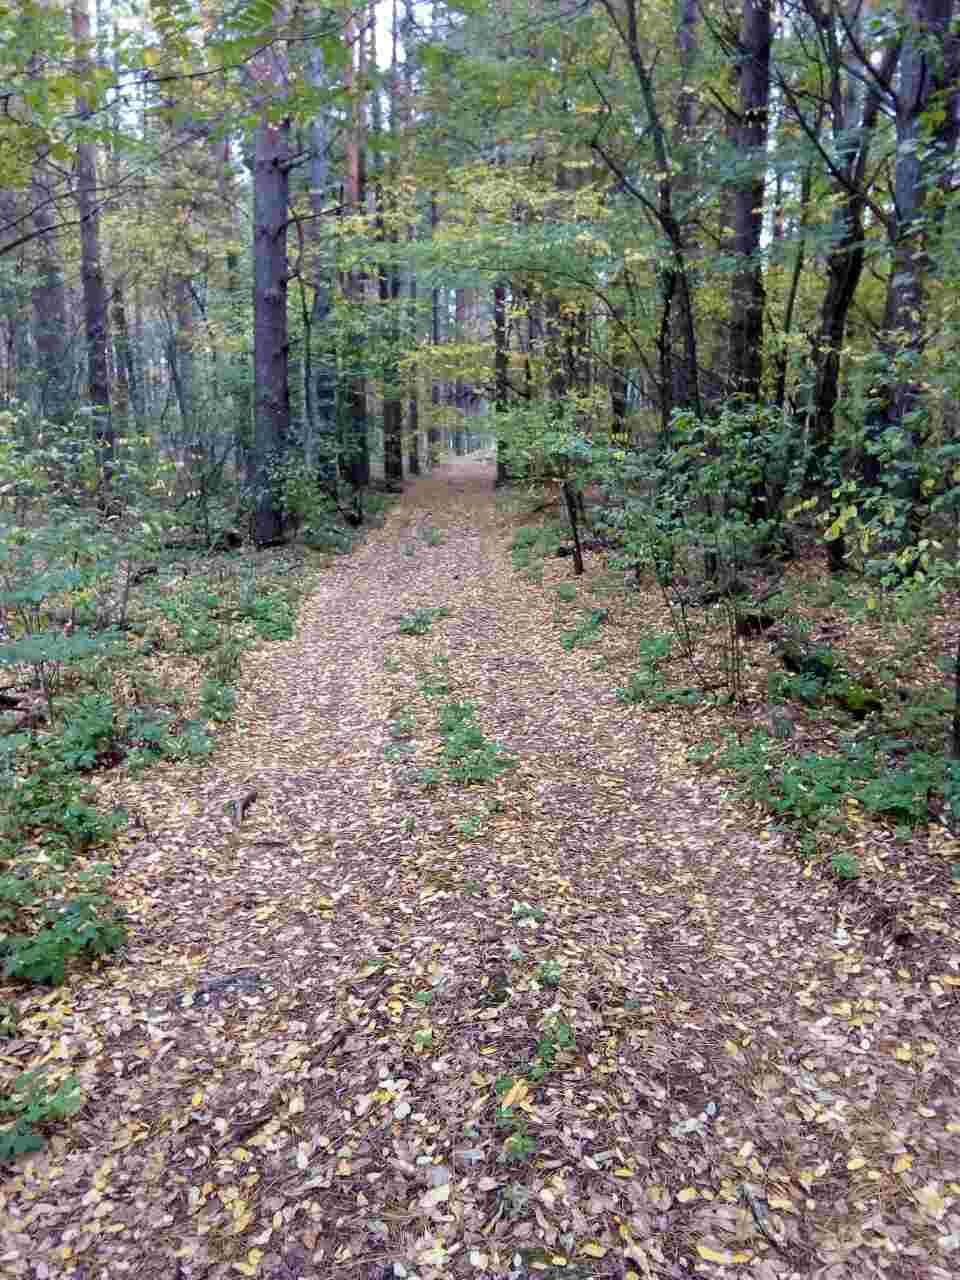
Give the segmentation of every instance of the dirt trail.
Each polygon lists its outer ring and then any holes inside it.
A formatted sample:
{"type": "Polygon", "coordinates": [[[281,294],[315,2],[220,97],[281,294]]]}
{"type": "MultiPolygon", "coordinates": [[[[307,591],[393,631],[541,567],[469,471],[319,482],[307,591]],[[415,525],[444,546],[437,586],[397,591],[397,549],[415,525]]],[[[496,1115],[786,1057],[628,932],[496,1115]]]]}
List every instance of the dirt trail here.
{"type": "Polygon", "coordinates": [[[128,788],[128,802],[148,826],[117,874],[134,928],[126,956],[39,1004],[23,1028],[37,1054],[80,1075],[89,1102],[44,1154],[11,1173],[0,1194],[0,1272],[27,1277],[317,1278],[727,1275],[931,1278],[954,1275],[960,1238],[960,1125],[957,990],[844,927],[835,888],[812,877],[742,816],[715,783],[699,779],[660,721],[617,703],[613,682],[586,653],[561,649],[551,600],[513,573],[484,464],[453,464],[413,486],[383,528],[321,578],[292,641],[263,650],[249,672],[235,727],[203,771],[172,767],[128,788]],[[425,673],[446,674],[450,697],[473,702],[485,730],[517,758],[517,769],[482,787],[423,786],[420,771],[437,757],[436,708],[418,690],[425,673]],[[401,614],[444,604],[450,612],[420,638],[397,635],[401,614]],[[409,755],[390,733],[403,716],[413,721],[409,755]],[[239,825],[231,802],[258,793],[239,825]]]}

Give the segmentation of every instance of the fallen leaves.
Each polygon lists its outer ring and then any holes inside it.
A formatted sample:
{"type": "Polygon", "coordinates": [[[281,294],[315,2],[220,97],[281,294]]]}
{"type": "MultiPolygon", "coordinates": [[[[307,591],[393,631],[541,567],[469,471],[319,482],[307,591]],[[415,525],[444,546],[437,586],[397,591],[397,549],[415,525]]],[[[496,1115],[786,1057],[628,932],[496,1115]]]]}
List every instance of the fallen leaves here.
{"type": "MultiPolygon", "coordinates": [[[[0,1194],[0,1256],[10,1276],[131,1273],[143,1280],[170,1280],[182,1255],[196,1278],[281,1275],[288,1248],[303,1254],[289,1272],[352,1280],[396,1264],[423,1280],[516,1275],[518,1255],[531,1272],[655,1277],[745,1266],[765,1280],[788,1276],[809,1253],[835,1280],[861,1280],[881,1250],[890,1274],[952,1265],[960,1193],[950,1181],[960,1126],[957,1061],[960,942],[947,906],[941,952],[894,965],[838,906],[836,888],[807,878],[775,836],[687,766],[681,725],[616,704],[614,674],[592,662],[632,663],[638,630],[661,625],[614,602],[597,650],[564,652],[550,594],[521,582],[507,565],[491,497],[477,486],[451,499],[444,476],[413,491],[344,569],[322,580],[294,643],[264,652],[243,700],[242,722],[201,777],[167,768],[135,785],[154,834],[127,851],[121,877],[134,927],[127,959],[56,992],[32,996],[2,1065],[46,1060],[80,1076],[89,1103],[43,1158],[15,1168],[0,1194]],[[480,788],[425,787],[383,756],[398,705],[411,707],[416,768],[432,759],[420,674],[444,656],[451,697],[475,701],[484,727],[519,758],[516,773],[480,788]],[[386,615],[445,602],[451,610],[427,635],[406,639],[397,670],[384,670],[386,615]],[[418,513],[424,503],[446,538],[411,564],[397,549],[397,528],[418,513]],[[255,785],[260,798],[244,817],[242,849],[219,799],[255,785]],[[562,1019],[571,1043],[542,1049],[562,1019]],[[469,841],[461,827],[482,809],[485,818],[469,841]]],[[[604,590],[599,568],[578,589],[604,590]]]]}

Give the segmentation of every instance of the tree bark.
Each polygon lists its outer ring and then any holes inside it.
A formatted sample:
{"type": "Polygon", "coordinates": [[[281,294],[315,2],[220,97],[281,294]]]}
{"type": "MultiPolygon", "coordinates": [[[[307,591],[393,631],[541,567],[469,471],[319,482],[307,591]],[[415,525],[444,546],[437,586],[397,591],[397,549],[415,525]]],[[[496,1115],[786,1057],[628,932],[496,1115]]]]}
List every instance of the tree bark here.
{"type": "MultiPolygon", "coordinates": [[[[305,389],[305,399],[311,408],[308,459],[310,466],[318,465],[318,478],[327,489],[336,487],[337,373],[331,327],[334,285],[336,274],[334,238],[325,231],[323,209],[330,187],[330,121],[325,113],[314,118],[311,129],[310,190],[311,209],[314,215],[311,233],[314,249],[313,281],[314,291],[310,331],[314,347],[305,353],[307,385],[305,389]]],[[[310,76],[312,86],[318,90],[324,87],[326,79],[322,50],[315,46],[310,52],[310,76]]]]}
{"type": "MultiPolygon", "coordinates": [[[[350,332],[342,352],[342,365],[346,365],[345,376],[343,439],[344,470],[351,485],[357,493],[370,484],[370,460],[367,424],[366,381],[363,370],[361,341],[357,332],[365,295],[365,275],[353,268],[344,279],[344,296],[351,305],[350,332]]],[[[350,122],[346,138],[346,203],[353,214],[364,211],[366,199],[365,122],[364,90],[365,62],[364,40],[353,11],[349,11],[343,28],[348,60],[345,76],[346,89],[351,96],[350,122]]]]}
{"type": "MultiPolygon", "coordinates": [[[[82,142],[77,145],[75,195],[80,221],[81,267],[85,335],[87,352],[87,395],[94,413],[94,428],[104,481],[108,485],[114,450],[114,434],[111,415],[108,359],[109,303],[102,265],[100,246],[100,223],[96,153],[93,143],[82,142]]],[[[91,36],[89,15],[86,0],[75,0],[71,7],[72,28],[78,61],[84,66],[88,64],[91,36]]],[[[77,113],[84,123],[92,117],[92,107],[85,97],[77,97],[77,113]]]]}
{"type": "Polygon", "coordinates": [[[40,414],[53,422],[62,423],[68,418],[72,371],[69,353],[70,333],[66,293],[55,227],[54,176],[43,160],[39,159],[33,165],[31,188],[32,220],[36,235],[35,283],[32,289],[33,332],[39,370],[40,414]]]}
{"type": "Polygon", "coordinates": [[[730,353],[730,390],[747,402],[759,402],[761,392],[763,345],[764,278],[760,250],[762,229],[770,84],[771,0],[744,0],[741,26],[739,60],[739,118],[735,139],[745,171],[737,180],[733,192],[733,250],[738,259],[731,292],[730,353]]]}
{"type": "Polygon", "coordinates": [[[288,340],[287,296],[288,281],[287,234],[289,188],[289,121],[271,122],[265,115],[254,136],[254,361],[255,405],[254,438],[248,461],[248,478],[253,500],[253,540],[259,545],[273,544],[283,539],[283,509],[274,471],[287,449],[289,433],[288,340]]]}

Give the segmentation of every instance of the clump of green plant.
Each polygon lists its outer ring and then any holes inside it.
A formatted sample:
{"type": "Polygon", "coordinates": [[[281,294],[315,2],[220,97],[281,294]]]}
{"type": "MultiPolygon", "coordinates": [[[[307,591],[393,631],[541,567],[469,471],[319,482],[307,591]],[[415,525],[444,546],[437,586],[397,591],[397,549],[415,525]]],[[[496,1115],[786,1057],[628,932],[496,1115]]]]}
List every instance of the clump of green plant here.
{"type": "Polygon", "coordinates": [[[203,714],[206,718],[219,723],[226,723],[232,716],[236,707],[237,697],[236,691],[221,681],[209,679],[202,684],[200,698],[200,707],[203,714]]]}
{"type": "Polygon", "coordinates": [[[77,957],[89,958],[107,954],[118,949],[127,938],[125,925],[115,916],[99,914],[108,901],[100,894],[85,894],[55,908],[45,907],[42,913],[51,923],[29,936],[5,935],[0,939],[0,954],[4,955],[3,973],[5,977],[59,986],[64,980],[68,961],[77,957]]]}
{"type": "Polygon", "coordinates": [[[502,1146],[500,1159],[507,1164],[522,1161],[535,1154],[537,1147],[536,1140],[529,1134],[526,1116],[514,1105],[506,1101],[520,1081],[512,1075],[505,1075],[498,1078],[494,1086],[495,1093],[501,1100],[496,1109],[495,1122],[498,1128],[507,1128],[509,1132],[502,1146]]]}
{"type": "Polygon", "coordinates": [[[445,540],[443,534],[438,530],[434,528],[425,528],[421,533],[421,538],[428,546],[436,546],[443,545],[445,540]]]}
{"type": "Polygon", "coordinates": [[[601,626],[608,618],[608,611],[604,609],[595,609],[589,611],[583,621],[574,628],[565,632],[561,637],[561,646],[568,651],[581,647],[587,647],[593,644],[597,637],[601,626]]]}
{"type": "Polygon", "coordinates": [[[416,728],[416,721],[413,715],[408,712],[401,712],[391,722],[389,728],[390,735],[393,740],[399,742],[410,740],[414,735],[416,728]]]}
{"type": "Polygon", "coordinates": [[[669,633],[653,633],[642,638],[638,647],[641,665],[639,670],[631,674],[626,685],[617,690],[618,701],[626,705],[648,704],[657,707],[676,705],[694,706],[703,701],[704,695],[700,688],[688,686],[667,686],[663,666],[672,655],[674,637],[669,633]]]}
{"type": "Polygon", "coordinates": [[[250,621],[258,638],[271,641],[282,641],[290,639],[293,635],[294,615],[290,601],[280,592],[261,594],[255,590],[245,592],[241,598],[237,612],[240,618],[250,621]]]}
{"type": "Polygon", "coordinates": [[[564,603],[573,603],[577,598],[577,587],[572,583],[562,583],[557,587],[556,592],[558,599],[564,603]]]}
{"type": "Polygon", "coordinates": [[[851,854],[837,853],[831,858],[831,869],[836,878],[842,881],[851,881],[858,878],[860,874],[860,868],[857,858],[851,854]]]}
{"type": "Polygon", "coordinates": [[[456,825],[458,832],[469,839],[474,839],[481,833],[483,821],[483,815],[471,815],[457,820],[456,825]]]}
{"type": "Polygon", "coordinates": [[[550,1021],[544,1030],[537,1047],[535,1057],[529,1068],[529,1074],[534,1081],[542,1081],[556,1065],[557,1056],[560,1052],[575,1049],[575,1039],[572,1026],[563,1018],[558,1016],[550,1021]]]}
{"type": "Polygon", "coordinates": [[[403,615],[400,619],[398,630],[402,635],[422,635],[428,633],[435,622],[449,615],[449,609],[444,606],[434,608],[419,608],[408,614],[403,615]]]}
{"type": "Polygon", "coordinates": [[[513,901],[511,909],[511,917],[516,921],[531,920],[541,924],[546,918],[546,912],[542,907],[523,901],[513,901]]]}
{"type": "Polygon", "coordinates": [[[437,655],[432,660],[430,669],[422,673],[419,679],[419,688],[424,697],[429,699],[448,695],[451,687],[448,677],[449,659],[444,655],[437,655]]]}
{"type": "Polygon", "coordinates": [[[560,521],[549,521],[539,525],[526,525],[517,530],[511,546],[511,551],[514,567],[519,570],[531,568],[535,563],[555,554],[567,542],[568,532],[566,525],[560,521]]]}
{"type": "Polygon", "coordinates": [[[78,1080],[71,1076],[62,1081],[55,1089],[50,1086],[44,1073],[38,1070],[23,1072],[14,1080],[5,1094],[0,1094],[0,1116],[9,1117],[0,1127],[0,1161],[8,1162],[25,1153],[41,1150],[45,1144],[45,1131],[50,1126],[76,1113],[83,1104],[83,1097],[78,1080]]]}
{"type": "Polygon", "coordinates": [[[471,702],[450,702],[441,710],[440,727],[444,740],[442,756],[448,780],[465,785],[476,784],[493,780],[501,773],[513,767],[515,762],[499,744],[486,738],[476,720],[475,708],[471,702]]]}
{"type": "Polygon", "coordinates": [[[808,753],[792,758],[782,743],[764,731],[756,731],[744,742],[728,741],[715,763],[734,772],[749,797],[786,820],[811,827],[839,811],[851,798],[869,812],[911,828],[929,818],[931,797],[940,795],[950,813],[956,801],[960,767],[944,757],[921,751],[909,752],[894,768],[884,763],[883,739],[849,740],[836,753],[808,753]]]}
{"type": "Polygon", "coordinates": [[[562,978],[562,970],[559,964],[554,961],[544,961],[538,968],[536,976],[538,981],[544,986],[553,987],[559,986],[562,978]]]}

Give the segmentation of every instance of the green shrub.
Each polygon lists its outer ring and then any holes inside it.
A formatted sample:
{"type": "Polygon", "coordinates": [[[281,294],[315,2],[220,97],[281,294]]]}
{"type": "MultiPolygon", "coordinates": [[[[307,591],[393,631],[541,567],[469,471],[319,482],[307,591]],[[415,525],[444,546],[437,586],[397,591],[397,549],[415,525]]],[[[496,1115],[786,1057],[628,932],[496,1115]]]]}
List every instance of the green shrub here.
{"type": "Polygon", "coordinates": [[[398,630],[402,635],[422,635],[429,632],[434,622],[449,615],[449,609],[442,606],[437,608],[420,608],[409,614],[403,615],[400,620],[398,630]]]}
{"type": "Polygon", "coordinates": [[[439,717],[441,732],[445,738],[442,755],[448,781],[469,785],[493,780],[501,773],[513,767],[515,762],[499,744],[486,739],[475,718],[475,710],[471,702],[451,702],[442,709],[439,717]]]}
{"type": "Polygon", "coordinates": [[[85,895],[69,902],[58,909],[55,922],[29,937],[5,936],[0,944],[0,949],[5,955],[3,971],[5,977],[55,985],[64,982],[67,962],[74,957],[103,955],[118,949],[126,939],[126,928],[117,917],[103,917],[97,912],[107,902],[101,895],[85,895]]]}
{"type": "Polygon", "coordinates": [[[11,1084],[7,1093],[0,1095],[0,1115],[13,1117],[0,1128],[0,1161],[9,1162],[24,1153],[41,1150],[44,1145],[43,1128],[63,1120],[77,1112],[84,1103],[78,1080],[71,1075],[52,1090],[41,1071],[28,1071],[20,1074],[11,1084]]]}
{"type": "Polygon", "coordinates": [[[80,699],[68,712],[64,720],[58,746],[59,754],[69,769],[88,770],[95,768],[104,755],[116,747],[118,735],[115,707],[112,698],[92,693],[80,699]]]}
{"type": "Polygon", "coordinates": [[[214,679],[208,679],[202,684],[200,699],[201,710],[206,718],[221,723],[226,723],[232,716],[236,707],[237,695],[234,690],[222,682],[214,679]]]}

